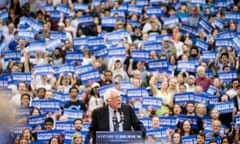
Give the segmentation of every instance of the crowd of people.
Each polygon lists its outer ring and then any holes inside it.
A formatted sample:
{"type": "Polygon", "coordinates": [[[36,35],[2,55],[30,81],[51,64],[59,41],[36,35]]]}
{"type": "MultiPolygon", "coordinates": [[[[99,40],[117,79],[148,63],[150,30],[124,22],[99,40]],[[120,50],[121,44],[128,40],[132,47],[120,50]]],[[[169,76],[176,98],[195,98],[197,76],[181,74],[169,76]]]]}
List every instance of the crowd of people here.
{"type": "Polygon", "coordinates": [[[119,91],[123,103],[131,106],[146,129],[145,143],[159,143],[163,142],[172,144],[191,143],[203,144],[208,143],[238,144],[240,140],[240,78],[240,3],[236,0],[100,0],[1,0],[0,5],[0,75],[0,86],[10,90],[11,94],[8,98],[14,107],[14,122],[9,137],[10,143],[20,144],[35,143],[61,144],[66,143],[78,144],[89,143],[89,126],[92,121],[92,112],[105,105],[104,94],[107,89],[113,88],[119,91]]]}

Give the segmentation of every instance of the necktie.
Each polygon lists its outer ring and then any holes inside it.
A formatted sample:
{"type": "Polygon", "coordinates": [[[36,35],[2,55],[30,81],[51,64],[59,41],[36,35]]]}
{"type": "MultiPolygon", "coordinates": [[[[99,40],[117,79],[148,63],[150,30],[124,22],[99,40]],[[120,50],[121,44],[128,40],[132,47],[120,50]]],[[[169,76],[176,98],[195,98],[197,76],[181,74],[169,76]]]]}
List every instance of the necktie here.
{"type": "Polygon", "coordinates": [[[119,125],[117,116],[117,112],[118,111],[114,110],[114,113],[112,121],[113,120],[114,131],[119,131],[119,125]]]}

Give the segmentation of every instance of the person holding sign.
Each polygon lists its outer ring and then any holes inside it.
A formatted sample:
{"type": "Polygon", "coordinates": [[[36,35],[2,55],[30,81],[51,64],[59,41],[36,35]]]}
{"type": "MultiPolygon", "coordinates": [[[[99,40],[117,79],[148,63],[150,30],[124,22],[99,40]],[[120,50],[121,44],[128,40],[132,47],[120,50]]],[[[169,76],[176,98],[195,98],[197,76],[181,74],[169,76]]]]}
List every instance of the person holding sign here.
{"type": "Polygon", "coordinates": [[[92,113],[92,121],[89,127],[88,139],[89,138],[91,143],[95,143],[96,130],[97,131],[131,131],[132,129],[135,131],[141,131],[144,137],[145,137],[145,129],[143,124],[138,119],[132,108],[128,105],[122,104],[122,100],[119,91],[113,88],[109,88],[106,92],[104,96],[104,100],[106,104],[106,106],[99,108],[95,109],[92,113]]]}

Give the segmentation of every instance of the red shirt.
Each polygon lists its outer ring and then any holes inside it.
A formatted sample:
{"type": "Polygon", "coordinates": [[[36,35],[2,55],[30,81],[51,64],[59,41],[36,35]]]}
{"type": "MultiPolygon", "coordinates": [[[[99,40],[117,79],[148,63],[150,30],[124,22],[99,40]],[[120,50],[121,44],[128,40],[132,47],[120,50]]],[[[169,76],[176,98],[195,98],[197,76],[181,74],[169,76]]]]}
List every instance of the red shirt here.
{"type": "Polygon", "coordinates": [[[207,90],[209,86],[210,86],[212,82],[210,81],[212,80],[207,77],[202,77],[204,78],[197,77],[196,80],[196,85],[202,86],[201,87],[205,90],[207,90]]]}

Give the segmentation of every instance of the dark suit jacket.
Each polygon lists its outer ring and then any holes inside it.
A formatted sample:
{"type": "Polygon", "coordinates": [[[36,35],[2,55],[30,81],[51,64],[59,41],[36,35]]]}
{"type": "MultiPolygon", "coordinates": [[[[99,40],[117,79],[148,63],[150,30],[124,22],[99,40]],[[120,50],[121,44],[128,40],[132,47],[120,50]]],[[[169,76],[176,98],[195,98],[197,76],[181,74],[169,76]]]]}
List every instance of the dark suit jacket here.
{"type": "Polygon", "coordinates": [[[233,98],[232,99],[234,103],[234,105],[237,111],[240,111],[240,108],[238,106],[238,96],[237,95],[233,98]]]}
{"type": "MultiPolygon", "coordinates": [[[[96,131],[110,131],[109,120],[109,113],[108,106],[104,106],[104,107],[96,109],[92,112],[92,121],[89,128],[89,132],[88,136],[89,138],[93,138],[94,143],[95,141],[95,137],[96,131]]],[[[138,119],[135,113],[132,108],[128,105],[124,104],[123,103],[119,111],[124,113],[124,119],[123,130],[126,131],[131,131],[131,127],[136,131],[142,131],[143,133],[143,137],[145,137],[146,130],[145,129],[143,124],[138,119]]]]}

